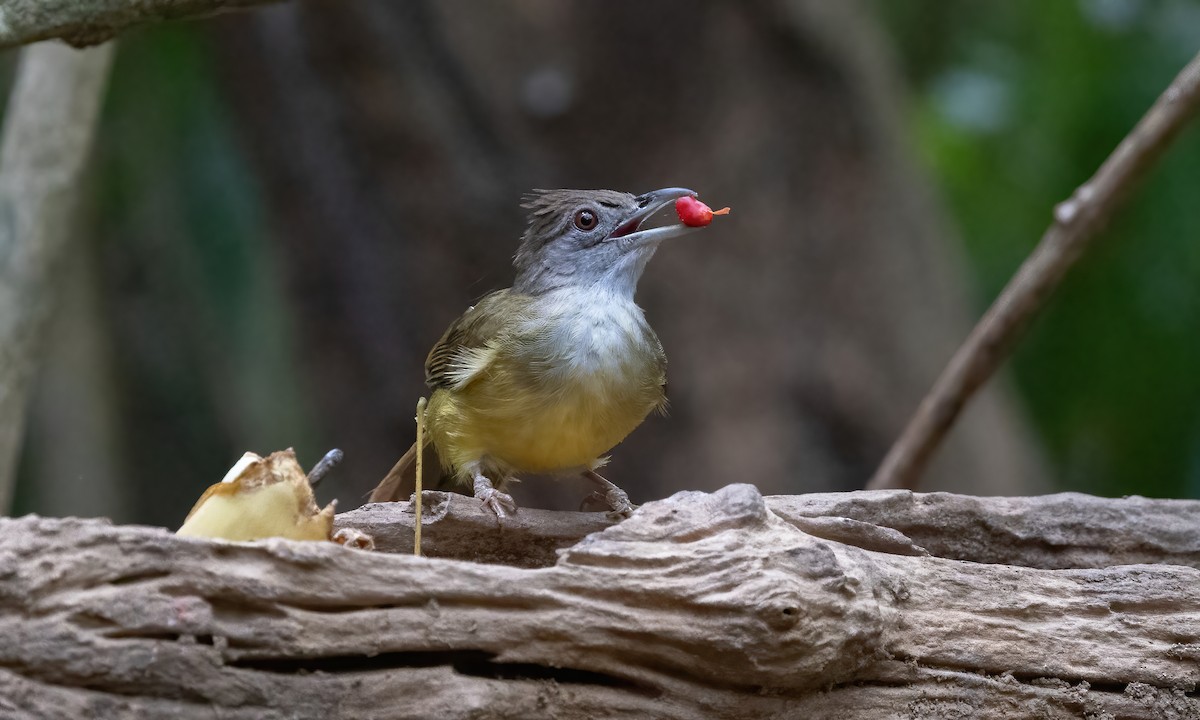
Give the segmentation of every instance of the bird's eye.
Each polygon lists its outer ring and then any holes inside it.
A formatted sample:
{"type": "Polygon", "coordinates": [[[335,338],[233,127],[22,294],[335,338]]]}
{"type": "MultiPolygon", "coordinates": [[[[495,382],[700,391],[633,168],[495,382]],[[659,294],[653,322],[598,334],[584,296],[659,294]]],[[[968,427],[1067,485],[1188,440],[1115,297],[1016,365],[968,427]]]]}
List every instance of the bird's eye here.
{"type": "Polygon", "coordinates": [[[581,209],[575,213],[574,220],[575,227],[582,231],[589,231],[595,228],[598,223],[597,217],[595,212],[589,209],[581,209]]]}

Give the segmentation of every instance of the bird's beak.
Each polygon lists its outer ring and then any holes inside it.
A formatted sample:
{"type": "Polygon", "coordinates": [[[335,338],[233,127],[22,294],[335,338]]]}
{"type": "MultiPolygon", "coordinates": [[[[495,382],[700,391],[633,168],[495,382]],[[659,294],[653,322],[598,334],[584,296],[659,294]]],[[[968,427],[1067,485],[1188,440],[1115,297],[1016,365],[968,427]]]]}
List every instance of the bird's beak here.
{"type": "Polygon", "coordinates": [[[697,193],[687,188],[665,188],[640,195],[636,198],[637,209],[609,235],[609,239],[621,239],[627,243],[638,243],[655,242],[687,233],[701,228],[688,227],[680,223],[643,230],[640,226],[650,217],[667,205],[684,196],[696,197],[697,193]]]}

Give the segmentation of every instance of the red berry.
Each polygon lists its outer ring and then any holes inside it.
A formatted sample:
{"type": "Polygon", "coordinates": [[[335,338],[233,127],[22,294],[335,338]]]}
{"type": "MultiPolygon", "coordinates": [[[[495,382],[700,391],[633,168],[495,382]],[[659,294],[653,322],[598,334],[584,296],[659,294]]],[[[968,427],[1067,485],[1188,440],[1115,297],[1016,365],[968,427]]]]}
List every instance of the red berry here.
{"type": "Polygon", "coordinates": [[[685,196],[678,199],[675,204],[677,214],[684,225],[691,227],[703,227],[710,224],[714,215],[726,215],[731,210],[727,207],[714,212],[710,207],[693,196],[685,196]]]}
{"type": "Polygon", "coordinates": [[[683,223],[690,227],[702,227],[710,224],[714,213],[706,204],[691,196],[685,196],[677,199],[675,205],[678,216],[683,223]]]}

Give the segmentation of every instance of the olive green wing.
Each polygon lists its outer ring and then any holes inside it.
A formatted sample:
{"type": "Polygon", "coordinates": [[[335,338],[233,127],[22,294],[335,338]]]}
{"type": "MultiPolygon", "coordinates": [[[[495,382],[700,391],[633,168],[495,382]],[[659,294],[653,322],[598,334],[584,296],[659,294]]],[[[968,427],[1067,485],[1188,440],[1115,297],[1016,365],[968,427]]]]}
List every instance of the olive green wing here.
{"type": "Polygon", "coordinates": [[[522,296],[513,294],[506,288],[487,295],[452,323],[427,357],[425,368],[427,385],[433,389],[441,388],[460,389],[468,384],[494,360],[500,340],[523,308],[522,296]]]}

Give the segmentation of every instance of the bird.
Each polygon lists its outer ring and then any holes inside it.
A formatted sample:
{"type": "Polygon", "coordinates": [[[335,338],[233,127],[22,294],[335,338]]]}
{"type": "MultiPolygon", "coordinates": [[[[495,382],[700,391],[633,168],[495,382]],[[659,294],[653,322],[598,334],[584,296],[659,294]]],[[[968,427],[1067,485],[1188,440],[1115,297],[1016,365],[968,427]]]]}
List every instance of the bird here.
{"type": "Polygon", "coordinates": [[[415,488],[416,453],[423,453],[424,487],[469,492],[502,519],[518,510],[506,486],[521,475],[582,476],[597,487],[592,496],[605,502],[614,516],[627,517],[634,509],[626,492],[597,473],[608,453],[652,413],[667,408],[666,354],[634,296],[641,274],[663,240],[700,229],[680,224],[643,228],[648,218],[678,199],[697,195],[687,188],[666,188],[638,195],[610,190],[536,189],[524,196],[522,206],[528,213],[527,226],[513,260],[515,277],[511,287],[487,294],[452,322],[426,358],[425,381],[431,392],[424,415],[426,441],[421,449],[414,444],[371,493],[370,502],[406,500],[415,488]]]}

